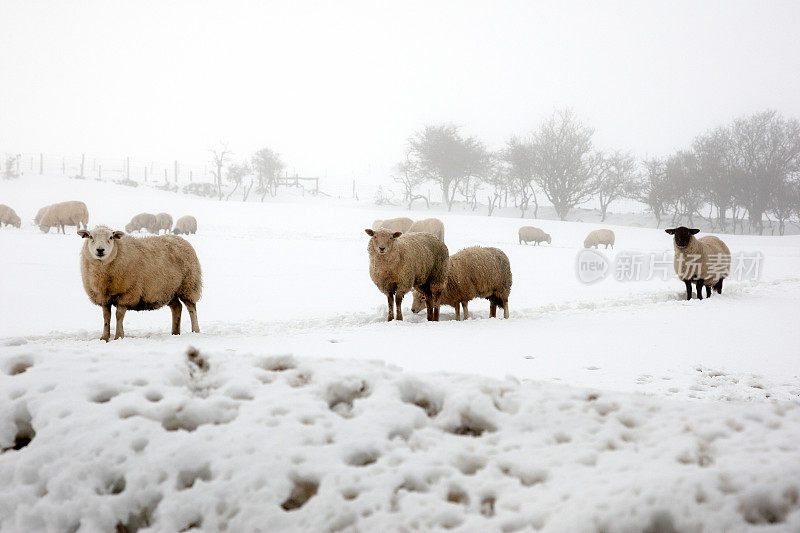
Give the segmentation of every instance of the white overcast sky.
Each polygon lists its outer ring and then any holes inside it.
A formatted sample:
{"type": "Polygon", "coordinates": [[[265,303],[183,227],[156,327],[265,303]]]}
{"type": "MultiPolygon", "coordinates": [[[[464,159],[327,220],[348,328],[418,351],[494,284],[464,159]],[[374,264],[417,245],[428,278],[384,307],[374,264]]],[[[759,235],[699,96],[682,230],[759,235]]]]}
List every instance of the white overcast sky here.
{"type": "Polygon", "coordinates": [[[0,152],[80,153],[201,162],[207,158],[206,149],[225,139],[240,158],[265,145],[279,151],[290,166],[305,174],[352,175],[370,166],[382,170],[401,157],[406,137],[426,123],[453,122],[497,148],[512,134],[526,134],[557,107],[570,106],[594,129],[597,148],[630,150],[639,155],[660,155],[688,145],[695,134],[744,114],[770,108],[800,118],[800,1],[541,2],[527,1],[284,1],[70,1],[0,0],[0,152]]]}

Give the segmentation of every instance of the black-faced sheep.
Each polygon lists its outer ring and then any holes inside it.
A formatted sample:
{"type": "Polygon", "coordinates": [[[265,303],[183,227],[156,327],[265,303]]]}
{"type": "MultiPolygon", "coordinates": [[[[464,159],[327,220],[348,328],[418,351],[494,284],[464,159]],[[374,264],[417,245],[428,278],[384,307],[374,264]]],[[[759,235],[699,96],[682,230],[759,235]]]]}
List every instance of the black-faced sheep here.
{"type": "Polygon", "coordinates": [[[162,230],[164,230],[164,233],[168,233],[172,230],[173,220],[171,215],[164,212],[156,214],[156,225],[155,229],[157,234],[162,230]]]}
{"type": "Polygon", "coordinates": [[[395,317],[395,306],[397,311],[397,320],[403,320],[401,306],[404,295],[414,288],[419,289],[426,297],[427,319],[436,322],[439,318],[439,300],[445,285],[449,261],[449,253],[445,244],[434,236],[427,233],[411,233],[405,234],[384,229],[377,230],[365,229],[366,233],[371,237],[368,246],[368,251],[370,262],[370,277],[381,292],[387,296],[389,310],[387,320],[391,322],[395,317]]]}
{"type": "Polygon", "coordinates": [[[598,248],[600,244],[604,244],[606,249],[610,246],[613,249],[615,241],[615,235],[613,231],[608,229],[598,229],[590,232],[584,241],[584,248],[589,248],[593,247],[598,248]]]}
{"type": "Polygon", "coordinates": [[[694,236],[701,230],[682,226],[681,227],[666,229],[666,233],[674,236],[673,242],[675,255],[674,260],[674,269],[679,278],[685,283],[687,300],[692,298],[692,282],[695,282],[698,299],[702,300],[702,286],[706,287],[706,297],[710,297],[712,286],[720,295],[722,292],[723,280],[729,275],[731,262],[730,250],[724,242],[715,236],[708,236],[698,239],[694,236]]]}
{"type": "Polygon", "coordinates": [[[530,226],[522,226],[518,232],[519,244],[533,242],[538,245],[543,242],[551,243],[551,236],[539,228],[530,226]]]}
{"type": "Polygon", "coordinates": [[[157,221],[156,216],[150,213],[141,213],[134,216],[129,223],[125,227],[125,232],[130,233],[144,229],[151,233],[157,233],[157,221]]]}
{"type": "Polygon", "coordinates": [[[407,231],[408,233],[416,232],[423,232],[431,234],[435,236],[444,243],[444,235],[445,231],[443,222],[436,218],[428,218],[422,220],[414,221],[407,231]]]}
{"type": "Polygon", "coordinates": [[[178,218],[172,233],[177,235],[184,234],[195,234],[197,231],[197,221],[194,216],[188,215],[178,218]]]}
{"type": "MultiPolygon", "coordinates": [[[[509,260],[505,253],[496,248],[475,246],[462,250],[451,256],[446,284],[440,300],[440,304],[455,307],[456,320],[461,320],[460,308],[463,308],[463,319],[469,319],[468,302],[476,298],[487,298],[490,303],[490,317],[496,317],[496,307],[501,307],[504,311],[504,319],[509,317],[508,300],[512,283],[512,275],[509,260]]],[[[426,297],[422,292],[415,290],[412,311],[416,313],[426,305],[426,297]]]]}
{"type": "Polygon", "coordinates": [[[373,230],[384,229],[394,232],[408,232],[413,223],[412,219],[405,217],[401,217],[385,220],[374,220],[372,227],[373,230]]]}
{"type": "Polygon", "coordinates": [[[20,229],[21,226],[21,219],[14,210],[14,209],[4,204],[0,204],[0,227],[5,224],[6,225],[10,225],[20,229]]]}
{"type": "Polygon", "coordinates": [[[85,239],[81,252],[80,263],[83,285],[91,302],[102,307],[104,323],[101,339],[107,341],[110,337],[111,306],[116,306],[116,326],[115,339],[124,338],[123,320],[127,309],[139,311],[157,309],[168,305],[172,312],[172,334],[180,334],[181,302],[185,305],[190,316],[192,332],[200,332],[196,311],[196,302],[200,299],[202,289],[201,268],[193,247],[183,238],[171,235],[153,237],[133,238],[104,226],[97,226],[91,231],[79,230],[78,234],[85,239]]]}
{"type": "Polygon", "coordinates": [[[47,233],[52,227],[56,227],[58,231],[65,234],[65,226],[76,226],[79,230],[81,227],[86,230],[88,223],[88,209],[85,203],[81,201],[65,201],[48,206],[42,211],[41,209],[37,216],[41,215],[38,224],[41,231],[47,233]]]}

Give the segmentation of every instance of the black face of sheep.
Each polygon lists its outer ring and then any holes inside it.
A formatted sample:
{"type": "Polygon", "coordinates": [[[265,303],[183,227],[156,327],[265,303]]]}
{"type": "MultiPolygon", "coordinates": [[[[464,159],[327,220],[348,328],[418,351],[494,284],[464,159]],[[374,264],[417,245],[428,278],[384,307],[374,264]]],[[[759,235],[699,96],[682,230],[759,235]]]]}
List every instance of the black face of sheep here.
{"type": "Polygon", "coordinates": [[[402,235],[402,232],[395,232],[391,234],[387,234],[386,232],[381,232],[377,233],[371,229],[365,229],[365,231],[371,238],[371,242],[370,244],[377,253],[382,255],[391,252],[393,249],[395,240],[402,235]]]}
{"type": "Polygon", "coordinates": [[[701,230],[694,228],[689,228],[682,226],[675,228],[665,229],[666,234],[674,235],[675,242],[678,247],[681,248],[687,247],[691,239],[691,236],[697,234],[701,230]]]}

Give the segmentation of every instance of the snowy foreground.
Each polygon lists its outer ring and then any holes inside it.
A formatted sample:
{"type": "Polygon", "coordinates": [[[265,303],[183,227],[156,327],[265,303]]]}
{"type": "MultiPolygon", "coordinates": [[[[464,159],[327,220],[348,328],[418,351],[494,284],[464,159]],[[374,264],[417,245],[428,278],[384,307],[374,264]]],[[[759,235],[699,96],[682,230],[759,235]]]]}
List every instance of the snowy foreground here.
{"type": "MultiPolygon", "coordinates": [[[[722,236],[733,252],[763,253],[759,276],[727,282],[723,296],[684,302],[682,284],[672,277],[622,282],[610,277],[588,286],[576,278],[576,261],[584,235],[597,225],[525,220],[553,235],[552,246],[520,246],[515,239],[521,220],[442,214],[451,253],[472,244],[498,246],[510,256],[514,276],[510,320],[488,319],[488,303],[474,301],[471,321],[455,322],[452,308],[443,308],[441,323],[427,323],[404,302],[406,322],[385,323],[385,299],[368,279],[365,228],[375,219],[405,214],[334,200],[299,199],[261,204],[222,203],[154,191],[72,180],[30,178],[0,185],[0,202],[13,206],[23,219],[23,229],[0,229],[0,531],[308,531],[373,531],[451,529],[467,531],[800,531],[800,332],[797,327],[800,296],[800,237],[722,236]],[[43,235],[29,224],[41,204],[79,198],[89,205],[90,225],[104,223],[120,229],[138,211],[196,215],[200,232],[189,237],[204,268],[204,297],[198,304],[201,333],[169,336],[170,310],[127,314],[125,340],[101,343],[102,316],[82,291],[77,259],[82,240],[73,233],[43,235]]],[[[607,257],[671,252],[671,239],[660,230],[616,227],[617,246],[607,257]]]]}

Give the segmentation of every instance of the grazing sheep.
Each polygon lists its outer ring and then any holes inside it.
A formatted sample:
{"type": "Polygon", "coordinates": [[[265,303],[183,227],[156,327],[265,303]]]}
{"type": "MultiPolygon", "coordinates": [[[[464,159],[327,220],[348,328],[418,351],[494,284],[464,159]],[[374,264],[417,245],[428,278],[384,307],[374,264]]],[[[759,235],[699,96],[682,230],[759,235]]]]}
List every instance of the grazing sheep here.
{"type": "Polygon", "coordinates": [[[445,285],[449,261],[449,253],[445,244],[432,235],[425,233],[411,233],[405,234],[384,229],[374,230],[366,228],[366,232],[371,238],[367,247],[370,261],[370,277],[381,292],[387,296],[389,309],[387,321],[395,319],[395,305],[397,310],[397,320],[403,320],[401,306],[404,295],[414,288],[418,289],[426,296],[427,320],[432,321],[439,321],[439,300],[445,285]]]}
{"type": "Polygon", "coordinates": [[[156,233],[158,234],[162,229],[165,233],[170,233],[173,224],[173,220],[171,215],[162,212],[156,215],[156,233]]]}
{"type": "Polygon", "coordinates": [[[127,309],[138,311],[158,309],[166,305],[172,310],[172,334],[180,335],[181,302],[185,305],[190,316],[192,332],[199,332],[195,303],[201,298],[202,285],[200,264],[192,246],[183,238],[171,235],[153,237],[133,238],[104,226],[97,226],[91,231],[79,230],[78,234],[85,239],[81,252],[80,266],[83,284],[90,301],[103,309],[104,326],[101,340],[109,341],[110,335],[111,306],[116,306],[116,324],[115,339],[124,338],[123,320],[127,309]]]}
{"type": "Polygon", "coordinates": [[[395,232],[408,232],[413,223],[412,219],[405,217],[383,220],[374,220],[372,227],[373,230],[386,229],[395,232]]]}
{"type": "Polygon", "coordinates": [[[713,236],[708,236],[698,239],[694,237],[701,230],[682,227],[666,229],[666,233],[674,236],[673,242],[675,254],[674,259],[674,269],[679,278],[684,281],[688,300],[692,298],[692,280],[696,285],[697,298],[702,300],[702,286],[706,287],[706,297],[710,297],[712,287],[720,294],[722,293],[723,279],[729,275],[731,263],[730,251],[723,241],[713,236]]]}
{"type": "Polygon", "coordinates": [[[50,206],[49,205],[43,207],[39,209],[34,219],[34,224],[39,227],[40,222],[44,215],[46,211],[50,206]]]}
{"type": "Polygon", "coordinates": [[[196,218],[190,215],[186,215],[178,219],[172,232],[172,233],[177,235],[184,234],[195,234],[197,231],[197,223],[196,218]]]}
{"type": "Polygon", "coordinates": [[[76,226],[77,229],[87,229],[88,221],[88,210],[86,204],[80,201],[67,201],[50,205],[44,209],[44,212],[40,211],[41,216],[38,224],[41,231],[48,233],[51,227],[56,227],[60,232],[65,234],[65,226],[76,226]]]}
{"type": "MultiPolygon", "coordinates": [[[[461,320],[460,307],[463,308],[463,320],[469,319],[468,302],[476,298],[487,298],[490,303],[490,317],[496,317],[497,305],[504,310],[504,319],[509,317],[508,299],[512,283],[512,275],[509,260],[505,253],[496,248],[475,246],[462,250],[450,257],[450,265],[448,271],[446,284],[440,300],[440,305],[447,305],[455,308],[456,320],[461,320]]],[[[412,312],[417,313],[426,305],[426,295],[415,289],[412,307],[412,312]]]]}
{"type": "Polygon", "coordinates": [[[520,244],[524,243],[533,242],[537,245],[542,242],[551,243],[551,236],[539,228],[530,226],[524,226],[519,229],[518,234],[519,242],[520,244]]]}
{"type": "Polygon", "coordinates": [[[130,222],[125,227],[125,232],[130,233],[144,229],[151,233],[157,233],[157,225],[158,227],[156,216],[150,213],[140,213],[132,218],[130,222]]]}
{"type": "Polygon", "coordinates": [[[610,246],[613,249],[615,241],[615,235],[612,230],[604,229],[600,229],[590,232],[584,241],[584,248],[589,248],[593,247],[598,248],[600,244],[604,244],[606,249],[610,246]]]}
{"type": "Polygon", "coordinates": [[[429,233],[437,237],[440,241],[444,242],[444,225],[441,220],[434,218],[425,219],[416,221],[408,228],[407,232],[411,233],[416,232],[422,232],[429,233]]]}
{"type": "Polygon", "coordinates": [[[0,228],[4,224],[13,226],[17,228],[21,228],[21,219],[14,210],[14,209],[4,204],[0,204],[0,228]]]}

